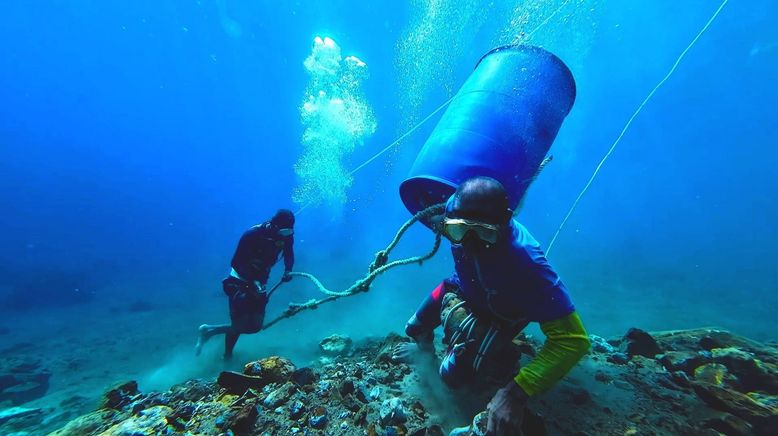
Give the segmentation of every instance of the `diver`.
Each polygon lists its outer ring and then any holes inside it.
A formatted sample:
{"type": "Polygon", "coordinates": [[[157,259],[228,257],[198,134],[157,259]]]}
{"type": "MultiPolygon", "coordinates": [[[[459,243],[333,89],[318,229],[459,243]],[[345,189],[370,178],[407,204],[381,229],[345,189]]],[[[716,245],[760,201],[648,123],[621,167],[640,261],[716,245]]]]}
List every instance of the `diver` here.
{"type": "Polygon", "coordinates": [[[219,325],[202,324],[199,328],[199,335],[195,349],[198,356],[204,343],[214,335],[225,334],[225,360],[229,360],[240,334],[257,333],[262,329],[266,307],[269,298],[266,287],[271,268],[279,259],[279,255],[283,253],[285,270],[281,280],[286,283],[292,279],[290,273],[294,264],[293,239],[295,216],[290,210],[280,208],[269,221],[252,227],[241,236],[231,263],[231,270],[228,277],[222,281],[224,291],[228,298],[231,323],[219,325]]]}
{"type": "Polygon", "coordinates": [[[514,219],[504,187],[497,180],[486,177],[474,177],[463,182],[449,199],[439,228],[443,235],[451,241],[455,272],[453,276],[443,281],[424,301],[406,325],[406,333],[415,342],[396,345],[393,355],[394,360],[407,361],[420,352],[434,355],[433,330],[441,324],[447,349],[439,368],[439,373],[446,385],[452,388],[467,386],[479,388],[504,385],[493,396],[486,409],[488,413],[487,435],[520,435],[526,402],[529,398],[548,389],[571,370],[588,350],[591,343],[564,285],[547,261],[538,243],[523,226],[514,219]],[[521,352],[513,340],[531,322],[538,322],[547,339],[542,348],[526,367],[517,370],[521,352]]]}

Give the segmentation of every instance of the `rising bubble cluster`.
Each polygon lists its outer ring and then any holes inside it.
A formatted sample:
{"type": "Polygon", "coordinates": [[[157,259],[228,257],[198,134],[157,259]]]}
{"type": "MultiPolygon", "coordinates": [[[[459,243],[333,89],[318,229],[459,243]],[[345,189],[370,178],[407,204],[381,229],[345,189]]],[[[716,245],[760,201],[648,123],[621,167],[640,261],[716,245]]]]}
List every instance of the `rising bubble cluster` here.
{"type": "Polygon", "coordinates": [[[310,77],[304,100],[299,108],[304,129],[302,138],[303,154],[295,165],[295,170],[300,180],[300,184],[293,194],[293,200],[299,204],[325,204],[333,208],[340,208],[347,201],[347,191],[354,180],[345,167],[346,159],[358,145],[375,132],[376,122],[373,112],[362,94],[361,86],[368,74],[366,64],[354,56],[343,57],[340,48],[334,40],[328,37],[316,37],[310,54],[303,63],[310,77]]]}
{"type": "Polygon", "coordinates": [[[500,2],[484,2],[480,0],[413,0],[411,4],[411,19],[396,48],[396,66],[399,83],[402,122],[401,130],[406,131],[421,118],[424,107],[434,107],[453,95],[461,83],[455,83],[455,68],[461,68],[462,62],[473,67],[477,59],[472,53],[484,54],[491,48],[508,44],[529,44],[541,46],[560,56],[574,71],[581,65],[592,44],[595,33],[600,0],[520,0],[500,2]],[[427,101],[434,95],[437,101],[427,101]]]}
{"type": "Polygon", "coordinates": [[[445,0],[412,0],[411,5],[411,17],[409,25],[396,47],[396,65],[401,93],[400,108],[402,116],[401,129],[406,130],[419,119],[423,103],[432,94],[439,92],[450,97],[456,89],[454,69],[473,35],[477,33],[487,18],[491,6],[480,1],[470,0],[463,1],[445,0]]]}

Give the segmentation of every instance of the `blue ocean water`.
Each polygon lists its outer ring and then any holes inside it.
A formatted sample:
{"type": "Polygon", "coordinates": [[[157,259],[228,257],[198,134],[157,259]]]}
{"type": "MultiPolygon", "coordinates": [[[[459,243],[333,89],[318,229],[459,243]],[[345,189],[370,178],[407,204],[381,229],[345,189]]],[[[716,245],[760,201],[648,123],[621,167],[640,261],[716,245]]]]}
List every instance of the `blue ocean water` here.
{"type": "MultiPolygon", "coordinates": [[[[210,344],[199,360],[190,355],[199,323],[227,321],[227,305],[220,287],[238,238],[250,226],[268,219],[280,206],[298,210],[295,269],[312,273],[333,289],[345,289],[365,272],[375,252],[386,245],[409,215],[397,192],[439,114],[355,174],[352,182],[324,188],[317,194],[299,190],[307,183],[333,183],[389,145],[453,95],[486,50],[516,41],[543,46],[565,61],[576,78],[578,97],[551,150],[554,159],[533,185],[518,217],[542,244],[548,244],[564,216],[626,122],[722,3],[716,0],[646,2],[601,0],[349,2],[179,1],[81,2],[6,2],[0,20],[0,190],[1,354],[42,359],[52,371],[51,402],[72,396],[74,383],[94,393],[117,379],[136,378],[156,389],[193,376],[211,376],[222,367],[219,343],[210,344]],[[317,36],[332,38],[345,58],[353,55],[366,65],[367,74],[339,81],[349,111],[326,112],[314,121],[303,119],[304,104],[320,85],[304,67],[317,36]],[[313,146],[306,128],[327,140],[312,177],[299,175],[313,146]],[[341,162],[322,160],[321,156],[341,155],[341,162]]],[[[777,163],[778,37],[773,29],[778,9],[771,1],[729,2],[638,115],[559,235],[549,259],[567,284],[589,332],[617,336],[634,325],[651,331],[717,325],[758,340],[775,340],[777,298],[774,263],[778,259],[774,168],[777,163]]],[[[370,292],[303,314],[238,343],[236,363],[275,352],[310,359],[320,338],[335,332],[360,337],[400,330],[421,299],[453,268],[446,244],[434,260],[388,273],[377,280],[370,292]]],[[[288,302],[318,297],[315,287],[299,278],[276,292],[267,312],[279,314],[288,302]]],[[[434,240],[428,229],[414,228],[396,251],[398,256],[426,253],[434,240]]]]}

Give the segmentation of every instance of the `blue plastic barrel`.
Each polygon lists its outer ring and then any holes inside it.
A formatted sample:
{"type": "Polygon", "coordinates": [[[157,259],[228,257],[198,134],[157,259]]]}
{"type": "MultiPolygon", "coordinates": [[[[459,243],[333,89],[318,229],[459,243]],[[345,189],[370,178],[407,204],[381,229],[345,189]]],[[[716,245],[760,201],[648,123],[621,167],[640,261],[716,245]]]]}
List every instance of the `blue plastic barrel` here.
{"type": "Polygon", "coordinates": [[[507,190],[511,205],[514,209],[520,202],[553,142],[562,123],[574,103],[576,91],[572,73],[558,57],[541,48],[524,45],[512,45],[493,49],[481,58],[470,76],[457,93],[415,160],[408,178],[400,185],[400,195],[407,209],[413,214],[431,205],[445,201],[462,181],[475,176],[489,176],[501,182],[507,190]]]}

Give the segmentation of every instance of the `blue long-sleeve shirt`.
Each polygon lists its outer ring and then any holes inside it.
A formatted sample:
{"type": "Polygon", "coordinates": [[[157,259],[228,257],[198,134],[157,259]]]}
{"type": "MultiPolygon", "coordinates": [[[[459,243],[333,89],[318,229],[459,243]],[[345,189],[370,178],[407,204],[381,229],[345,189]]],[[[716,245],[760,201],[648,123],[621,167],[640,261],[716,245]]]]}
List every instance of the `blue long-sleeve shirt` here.
{"type": "Polygon", "coordinates": [[[240,239],[231,263],[232,267],[242,279],[249,281],[257,281],[264,285],[266,285],[271,267],[279,260],[279,256],[283,253],[285,270],[290,272],[294,266],[293,236],[280,236],[274,228],[268,222],[253,227],[244,233],[240,239]]]}
{"type": "Polygon", "coordinates": [[[418,341],[431,340],[432,335],[425,335],[441,323],[440,313],[443,297],[449,285],[453,285],[467,305],[480,319],[504,321],[503,328],[508,328],[506,337],[511,338],[529,322],[538,322],[547,339],[539,354],[515,376],[515,381],[527,395],[534,395],[549,388],[570,370],[589,349],[589,339],[564,284],[548,263],[538,243],[524,227],[514,220],[510,222],[509,231],[498,244],[474,254],[466,252],[461,245],[452,245],[452,253],[455,263],[455,273],[438,286],[424,301],[406,327],[406,333],[418,341]]]}
{"type": "Polygon", "coordinates": [[[512,219],[509,228],[511,234],[503,236],[508,239],[475,256],[470,255],[459,245],[452,245],[452,253],[455,263],[455,274],[450,280],[458,286],[464,299],[475,312],[489,316],[515,321],[523,319],[532,322],[542,322],[554,320],[571,314],[575,309],[565,286],[547,261],[539,244],[523,225],[512,219]]]}

